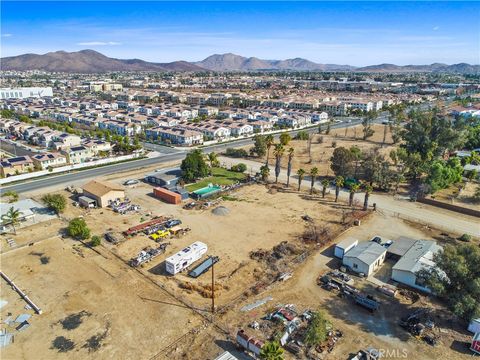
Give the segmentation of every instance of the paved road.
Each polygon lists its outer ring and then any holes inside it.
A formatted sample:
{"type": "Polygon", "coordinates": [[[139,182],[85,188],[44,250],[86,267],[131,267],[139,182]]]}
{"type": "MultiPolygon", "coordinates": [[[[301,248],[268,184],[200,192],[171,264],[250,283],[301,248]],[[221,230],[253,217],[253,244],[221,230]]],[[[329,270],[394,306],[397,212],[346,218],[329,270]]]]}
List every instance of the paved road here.
{"type": "MultiPolygon", "coordinates": [[[[176,160],[180,161],[185,157],[186,151],[177,150],[174,152],[161,154],[157,157],[137,160],[90,169],[77,171],[55,176],[49,176],[41,179],[29,181],[2,187],[2,191],[12,190],[21,193],[37,190],[58,185],[66,186],[78,181],[100,176],[123,172],[139,168],[152,166],[158,164],[159,166],[163,163],[174,161],[176,160]]],[[[241,147],[249,145],[253,143],[253,138],[237,139],[230,142],[206,146],[201,149],[205,152],[221,152],[230,147],[241,147]]],[[[358,120],[350,123],[338,123],[331,126],[332,129],[337,128],[350,127],[358,124],[362,121],[358,120]]],[[[313,127],[308,129],[296,130],[288,132],[293,136],[303,130],[312,133],[316,133],[319,127],[313,127]]],[[[381,122],[383,118],[379,118],[376,122],[381,122]]],[[[281,134],[276,134],[275,137],[278,138],[281,134]]]]}

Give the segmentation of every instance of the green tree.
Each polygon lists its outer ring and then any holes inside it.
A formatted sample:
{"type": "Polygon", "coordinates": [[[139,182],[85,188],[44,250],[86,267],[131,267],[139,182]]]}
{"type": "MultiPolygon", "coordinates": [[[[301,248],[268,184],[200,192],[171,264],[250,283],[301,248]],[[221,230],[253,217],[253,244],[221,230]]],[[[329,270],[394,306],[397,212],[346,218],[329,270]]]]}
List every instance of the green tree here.
{"type": "Polygon", "coordinates": [[[329,185],[329,180],[325,178],[326,179],[323,179],[321,183],[322,187],[322,198],[325,198],[327,188],[329,185]]]}
{"type": "Polygon", "coordinates": [[[279,182],[278,181],[278,178],[280,174],[281,168],[281,160],[283,156],[285,149],[284,151],[284,146],[281,144],[276,144],[274,149],[275,163],[275,183],[279,182]]]}
{"type": "Polygon", "coordinates": [[[265,156],[267,149],[266,141],[266,137],[262,135],[258,134],[254,136],[254,145],[251,150],[251,154],[255,154],[259,157],[261,157],[265,156]]]}
{"type": "Polygon", "coordinates": [[[82,218],[75,218],[70,221],[67,230],[68,235],[75,239],[79,239],[84,240],[89,238],[90,236],[90,230],[87,225],[84,219],[82,218]]]}
{"type": "Polygon", "coordinates": [[[260,359],[267,360],[283,360],[284,358],[283,353],[284,355],[284,351],[283,349],[278,341],[270,341],[265,343],[260,352],[260,359]]]}
{"type": "Polygon", "coordinates": [[[182,179],[186,182],[191,182],[197,179],[206,177],[209,173],[209,169],[204,159],[202,151],[197,149],[188,153],[185,158],[181,163],[182,179]]]}
{"type": "Polygon", "coordinates": [[[288,187],[289,185],[291,173],[292,167],[292,162],[294,155],[294,148],[290,147],[288,151],[288,157],[287,174],[287,182],[286,186],[288,187]]]}
{"type": "Polygon", "coordinates": [[[302,130],[298,132],[295,137],[296,140],[302,140],[304,141],[309,140],[309,133],[307,131],[303,130],[302,130]]]}
{"type": "Polygon", "coordinates": [[[318,169],[317,167],[312,167],[309,174],[311,178],[310,194],[313,194],[313,192],[315,181],[318,175],[319,170],[318,169]]]}
{"type": "Polygon", "coordinates": [[[339,195],[341,187],[343,187],[344,183],[344,177],[342,176],[336,176],[334,181],[335,185],[335,202],[339,201],[338,200],[339,195]]]}
{"type": "Polygon", "coordinates": [[[265,164],[266,165],[261,166],[260,171],[260,175],[261,173],[262,180],[266,182],[268,179],[270,174],[270,170],[269,166],[265,164]]]}
{"type": "Polygon", "coordinates": [[[65,210],[67,202],[66,201],[66,197],[61,194],[47,194],[42,197],[42,201],[47,205],[49,209],[53,210],[56,214],[60,214],[61,213],[65,210]]]}
{"type": "Polygon", "coordinates": [[[354,168],[353,164],[354,160],[354,156],[350,150],[343,147],[339,147],[335,149],[331,158],[331,168],[335,175],[338,176],[347,177],[352,176],[354,172],[354,168]]]}
{"type": "Polygon", "coordinates": [[[271,147],[274,145],[274,138],[272,134],[270,134],[265,137],[266,150],[267,150],[266,164],[268,165],[269,162],[270,152],[271,147]]]}
{"type": "Polygon", "coordinates": [[[305,170],[301,168],[297,171],[298,181],[298,191],[300,191],[301,185],[302,182],[306,172],[305,171],[305,170]]]}
{"type": "Polygon", "coordinates": [[[98,235],[94,235],[94,237],[93,235],[90,242],[90,246],[93,247],[99,246],[101,243],[101,239],[98,235]]]}
{"type": "Polygon", "coordinates": [[[288,132],[284,132],[280,135],[279,139],[280,143],[284,146],[287,146],[290,142],[292,138],[288,132]]]}
{"type": "Polygon", "coordinates": [[[420,270],[417,274],[417,279],[423,282],[432,292],[445,300],[449,308],[458,316],[468,321],[479,316],[480,316],[480,265],[480,248],[472,244],[463,244],[459,245],[446,245],[443,250],[437,253],[433,256],[433,260],[436,266],[432,268],[420,270]]]}
{"type": "Polygon", "coordinates": [[[476,189],[474,194],[473,197],[474,202],[478,203],[479,201],[480,203],[480,184],[476,189]]]}
{"type": "Polygon", "coordinates": [[[439,160],[433,161],[430,165],[428,175],[425,181],[431,193],[434,193],[439,190],[446,188],[452,184],[456,183],[461,181],[463,172],[463,168],[458,158],[452,158],[447,161],[439,160]]]}
{"type": "Polygon", "coordinates": [[[216,153],[212,152],[211,151],[208,155],[208,159],[211,168],[216,167],[218,167],[220,163],[219,164],[218,155],[216,153]]]}
{"type": "Polygon", "coordinates": [[[363,140],[365,140],[370,137],[374,135],[374,131],[372,128],[372,124],[373,120],[377,117],[377,113],[374,111],[369,111],[364,117],[362,121],[362,125],[363,129],[362,128],[363,136],[363,140]]]}
{"type": "Polygon", "coordinates": [[[4,224],[8,224],[11,225],[14,231],[14,234],[16,234],[16,225],[18,225],[20,221],[20,218],[23,214],[20,210],[16,209],[13,206],[9,208],[9,210],[3,215],[2,215],[1,219],[4,224]]]}
{"type": "Polygon", "coordinates": [[[355,193],[359,190],[360,186],[359,184],[353,183],[350,185],[349,198],[349,205],[350,207],[353,206],[355,193]]]}
{"type": "Polygon", "coordinates": [[[330,325],[326,319],[323,313],[318,311],[313,313],[306,331],[304,341],[309,347],[314,347],[320,344],[326,340],[328,336],[328,329],[330,325]]]}

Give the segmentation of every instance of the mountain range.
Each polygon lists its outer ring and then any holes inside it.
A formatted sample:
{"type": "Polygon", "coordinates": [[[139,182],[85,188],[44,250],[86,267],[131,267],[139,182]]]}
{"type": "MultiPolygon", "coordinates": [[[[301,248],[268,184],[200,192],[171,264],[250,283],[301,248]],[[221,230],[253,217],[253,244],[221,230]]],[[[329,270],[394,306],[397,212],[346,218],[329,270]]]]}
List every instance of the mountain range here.
{"type": "Polygon", "coordinates": [[[265,60],[254,57],[244,57],[230,53],[224,54],[214,54],[198,62],[177,61],[168,63],[158,63],[148,62],[138,59],[121,59],[111,58],[93,50],[84,50],[76,52],[67,52],[63,51],[51,52],[42,55],[34,54],[27,54],[1,58],[0,70],[15,70],[19,71],[34,70],[40,70],[52,72],[81,73],[100,73],[118,71],[239,71],[287,70],[294,71],[344,71],[367,72],[432,72],[455,73],[480,73],[480,65],[473,65],[462,63],[450,65],[438,63],[427,65],[408,65],[402,66],[391,64],[384,64],[361,67],[356,67],[348,65],[320,64],[301,58],[281,60],[265,60]]]}

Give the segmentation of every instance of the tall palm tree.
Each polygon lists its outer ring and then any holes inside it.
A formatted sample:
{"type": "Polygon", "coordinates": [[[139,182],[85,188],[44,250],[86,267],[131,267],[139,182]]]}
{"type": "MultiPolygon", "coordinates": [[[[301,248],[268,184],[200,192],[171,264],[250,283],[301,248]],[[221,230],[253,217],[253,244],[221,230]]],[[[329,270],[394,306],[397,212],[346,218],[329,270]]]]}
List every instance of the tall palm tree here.
{"type": "Polygon", "coordinates": [[[265,143],[267,148],[267,152],[266,163],[268,165],[270,153],[270,149],[274,144],[274,138],[272,134],[270,134],[265,137],[265,143]]]}
{"type": "Polygon", "coordinates": [[[335,185],[335,202],[337,202],[339,197],[340,189],[344,184],[344,180],[343,176],[337,176],[334,181],[335,185]]]}
{"type": "Polygon", "coordinates": [[[288,151],[288,158],[287,175],[287,182],[286,186],[288,187],[289,185],[290,178],[292,166],[292,161],[294,154],[294,148],[290,147],[288,151]]]}
{"type": "Polygon", "coordinates": [[[269,169],[268,165],[263,165],[260,169],[260,173],[263,181],[267,182],[270,172],[270,167],[269,169]]]}
{"type": "Polygon", "coordinates": [[[354,201],[354,197],[355,193],[359,190],[360,186],[359,184],[352,184],[350,187],[349,202],[349,206],[352,206],[354,201]]]}
{"type": "Polygon", "coordinates": [[[281,168],[281,158],[282,158],[285,151],[284,146],[281,144],[276,144],[274,149],[275,163],[275,183],[277,183],[281,168]]]}
{"type": "Polygon", "coordinates": [[[302,182],[305,174],[306,173],[304,169],[300,169],[297,171],[298,181],[298,191],[300,191],[301,185],[302,182]]]}
{"type": "Polygon", "coordinates": [[[313,167],[312,169],[311,167],[310,173],[311,181],[310,194],[313,194],[313,190],[315,181],[318,174],[318,169],[317,167],[313,167]]]}
{"type": "Polygon", "coordinates": [[[322,198],[325,198],[326,190],[329,184],[329,180],[325,178],[326,179],[323,179],[321,183],[322,187],[322,198]]]}
{"type": "Polygon", "coordinates": [[[278,341],[272,341],[270,342],[266,342],[262,348],[260,352],[260,359],[265,360],[282,360],[284,359],[283,355],[284,351],[282,347],[280,345],[278,341]]]}
{"type": "Polygon", "coordinates": [[[1,220],[5,222],[6,224],[10,224],[12,227],[14,231],[14,232],[16,236],[16,230],[15,225],[19,224],[19,219],[21,215],[23,215],[24,214],[17,209],[16,210],[13,206],[9,208],[9,210],[3,216],[2,214],[1,220]]]}
{"type": "Polygon", "coordinates": [[[364,211],[368,210],[368,205],[370,193],[373,191],[373,187],[369,184],[365,184],[364,187],[365,193],[363,209],[364,211]]]}
{"type": "Polygon", "coordinates": [[[209,152],[207,156],[208,160],[210,163],[211,168],[218,166],[218,155],[216,153],[212,152],[209,152]]]}

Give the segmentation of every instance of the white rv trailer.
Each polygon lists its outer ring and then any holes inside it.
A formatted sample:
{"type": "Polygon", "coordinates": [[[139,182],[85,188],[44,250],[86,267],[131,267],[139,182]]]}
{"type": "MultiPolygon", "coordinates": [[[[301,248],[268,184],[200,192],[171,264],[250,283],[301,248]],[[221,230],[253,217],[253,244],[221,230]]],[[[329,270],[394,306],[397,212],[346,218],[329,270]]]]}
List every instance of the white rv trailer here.
{"type": "Polygon", "coordinates": [[[206,253],[208,249],[207,245],[201,242],[194,242],[194,243],[175,254],[171,256],[166,259],[166,271],[171,274],[174,275],[182,271],[189,266],[198,260],[206,253]]]}

